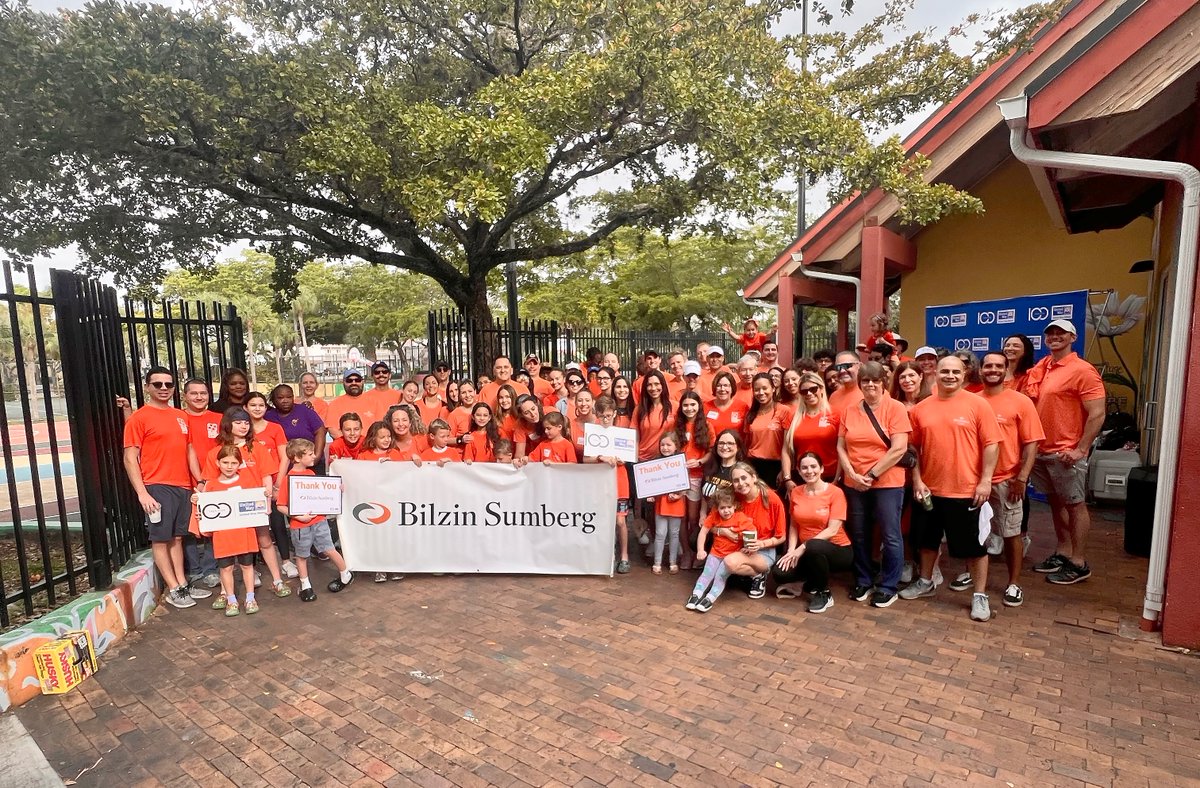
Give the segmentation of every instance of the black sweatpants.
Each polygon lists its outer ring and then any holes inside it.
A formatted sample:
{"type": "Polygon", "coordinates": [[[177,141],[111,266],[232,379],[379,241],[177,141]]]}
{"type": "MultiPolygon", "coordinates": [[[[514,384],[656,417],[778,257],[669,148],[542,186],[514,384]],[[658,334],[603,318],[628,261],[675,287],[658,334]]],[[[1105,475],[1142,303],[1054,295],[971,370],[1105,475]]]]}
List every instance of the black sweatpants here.
{"type": "Polygon", "coordinates": [[[801,557],[790,571],[782,571],[776,564],[771,571],[778,585],[803,581],[805,592],[825,591],[829,589],[829,574],[834,571],[846,571],[853,567],[853,552],[851,546],[838,546],[827,540],[814,538],[805,542],[805,550],[801,557]]]}

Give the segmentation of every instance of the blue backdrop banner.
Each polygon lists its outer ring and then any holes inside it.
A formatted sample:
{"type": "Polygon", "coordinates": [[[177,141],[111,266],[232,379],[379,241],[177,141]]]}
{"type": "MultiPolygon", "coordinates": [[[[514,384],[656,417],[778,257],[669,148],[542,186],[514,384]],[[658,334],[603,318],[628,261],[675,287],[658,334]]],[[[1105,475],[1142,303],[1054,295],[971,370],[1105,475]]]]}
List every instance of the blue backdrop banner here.
{"type": "Polygon", "coordinates": [[[1032,341],[1037,359],[1044,356],[1043,331],[1051,320],[1063,318],[1072,321],[1078,332],[1073,348],[1082,356],[1085,350],[1086,312],[1088,305],[1088,290],[1034,295],[994,300],[926,307],[926,345],[956,350],[967,349],[979,354],[993,350],[1001,350],[1004,339],[1012,334],[1025,334],[1032,341]]]}

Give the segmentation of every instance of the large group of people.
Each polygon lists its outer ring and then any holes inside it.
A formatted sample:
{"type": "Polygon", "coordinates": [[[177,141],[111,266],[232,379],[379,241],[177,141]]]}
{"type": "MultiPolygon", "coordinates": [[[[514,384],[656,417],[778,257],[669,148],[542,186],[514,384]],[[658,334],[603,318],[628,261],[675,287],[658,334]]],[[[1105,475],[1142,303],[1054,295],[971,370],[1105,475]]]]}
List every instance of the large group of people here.
{"type": "MultiPolygon", "coordinates": [[[[338,593],[353,581],[325,519],[287,515],[287,476],[320,472],[325,461],[340,458],[389,462],[608,463],[617,475],[615,567],[618,574],[631,572],[630,549],[642,547],[652,573],[700,571],[685,607],[710,611],[732,576],[747,578],[750,598],[764,597],[773,578],[777,598],[807,597],[807,611],[820,614],[834,604],[831,576],[845,572],[849,599],[879,607],[933,596],[941,582],[941,554],[964,563],[948,588],[971,593],[970,618],[984,622],[993,616],[988,590],[989,545],[1007,562],[1002,604],[1020,606],[1030,482],[1050,501],[1057,543],[1055,552],[1032,567],[1056,584],[1087,580],[1086,458],[1104,417],[1104,388],[1096,369],[1070,350],[1077,331],[1068,320],[1051,321],[1043,334],[1048,355],[1036,362],[1029,337],[1012,335],[999,350],[983,354],[922,347],[908,358],[906,342],[878,314],[870,342],[841,352],[823,351],[784,366],[774,340],[749,319],[740,334],[725,327],[742,352],[729,359],[721,346],[702,343],[694,350],[646,351],[628,373],[616,355],[592,347],[581,362],[551,369],[531,352],[518,367],[503,355],[478,379],[455,378],[446,363],[397,387],[386,362],[344,372],[342,394],[327,402],[317,396],[318,380],[309,373],[264,395],[251,391],[244,371],[226,370],[215,402],[204,380],[185,380],[179,411],[171,405],[175,383],[171,371],[155,367],[146,376],[146,404],[126,418],[125,466],[146,516],[154,557],[172,605],[187,607],[222,587],[214,606],[229,615],[256,612],[254,564],[260,554],[277,597],[292,593],[285,580],[300,578],[300,599],[313,601],[308,559],[330,560],[339,572],[327,589],[338,593]],[[583,453],[587,423],[636,429],[638,461],[683,454],[688,470],[688,488],[642,501],[633,494],[629,464],[583,453]],[[190,498],[196,492],[261,486],[272,501],[270,525],[214,540],[198,538],[190,498]],[[241,566],[245,595],[239,605],[233,566],[241,566]]],[[[402,577],[377,573],[378,583],[402,577]]]]}

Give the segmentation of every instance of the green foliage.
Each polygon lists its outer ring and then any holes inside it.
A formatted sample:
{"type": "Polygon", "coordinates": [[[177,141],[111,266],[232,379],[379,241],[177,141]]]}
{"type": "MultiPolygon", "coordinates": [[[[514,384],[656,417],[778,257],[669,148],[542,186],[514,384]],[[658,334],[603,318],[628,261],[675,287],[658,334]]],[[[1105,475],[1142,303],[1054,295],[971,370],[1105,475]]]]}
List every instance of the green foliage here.
{"type": "MultiPolygon", "coordinates": [[[[295,276],[306,260],[354,258],[428,275],[463,309],[486,319],[488,273],[510,261],[538,262],[588,251],[622,228],[657,229],[668,238],[735,217],[753,217],[776,200],[775,183],[798,168],[833,184],[835,196],[878,185],[901,197],[903,218],[924,224],[949,213],[980,210],[978,201],[949,187],[924,184],[925,161],[905,156],[895,138],[874,145],[871,134],[913,111],[944,99],[993,58],[1017,44],[1045,14],[1045,7],[994,20],[978,47],[959,57],[951,47],[965,32],[943,37],[919,30],[890,45],[910,3],[897,2],[855,34],[818,33],[805,41],[773,36],[771,26],[801,0],[748,3],[736,0],[545,0],[502,2],[351,0],[213,0],[185,8],[96,0],[79,11],[36,13],[24,1],[0,0],[0,245],[20,261],[75,242],[89,270],[114,272],[122,285],[156,282],[172,264],[204,271],[226,243],[250,240],[282,264],[274,283],[290,298],[299,292],[295,276]]],[[[632,308],[657,321],[682,313],[670,299],[691,298],[688,309],[703,313],[702,295],[666,290],[632,308]]]]}

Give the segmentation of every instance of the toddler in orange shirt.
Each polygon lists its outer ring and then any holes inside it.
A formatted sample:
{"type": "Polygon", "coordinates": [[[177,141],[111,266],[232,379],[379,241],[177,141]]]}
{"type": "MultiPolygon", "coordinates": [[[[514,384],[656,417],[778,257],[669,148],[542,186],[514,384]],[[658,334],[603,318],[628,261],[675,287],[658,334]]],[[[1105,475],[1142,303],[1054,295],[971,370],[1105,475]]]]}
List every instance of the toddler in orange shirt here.
{"type": "Polygon", "coordinates": [[[708,612],[723,591],[729,575],[723,558],[743,548],[742,533],[756,530],[753,522],[747,515],[737,510],[736,501],[732,490],[720,489],[712,496],[709,513],[701,528],[697,542],[696,559],[705,561],[702,573],[684,607],[703,613],[708,612]],[[711,552],[705,552],[705,543],[710,532],[715,533],[711,552]]]}

